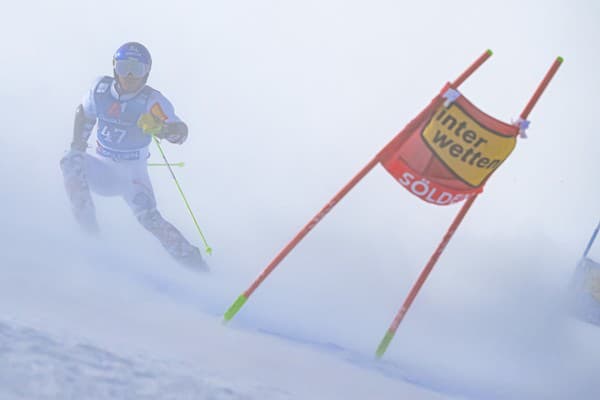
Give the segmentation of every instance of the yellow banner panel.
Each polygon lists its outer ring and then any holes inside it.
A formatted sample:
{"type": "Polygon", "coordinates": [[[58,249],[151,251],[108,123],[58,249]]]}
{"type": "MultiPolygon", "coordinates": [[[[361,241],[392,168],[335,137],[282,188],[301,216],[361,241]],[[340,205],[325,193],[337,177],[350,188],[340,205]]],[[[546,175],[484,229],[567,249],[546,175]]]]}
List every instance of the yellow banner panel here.
{"type": "Polygon", "coordinates": [[[510,154],[516,145],[516,137],[503,135],[481,125],[469,115],[457,103],[452,103],[448,108],[441,106],[435,113],[422,132],[422,138],[438,159],[460,179],[472,187],[479,187],[485,180],[510,154]]]}

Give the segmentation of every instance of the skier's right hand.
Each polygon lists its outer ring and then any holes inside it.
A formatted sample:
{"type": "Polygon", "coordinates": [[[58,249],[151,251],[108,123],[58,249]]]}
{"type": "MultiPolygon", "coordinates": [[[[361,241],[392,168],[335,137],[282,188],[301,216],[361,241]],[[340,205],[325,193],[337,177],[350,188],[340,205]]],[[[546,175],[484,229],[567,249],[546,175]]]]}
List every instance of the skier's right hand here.
{"type": "Polygon", "coordinates": [[[141,115],[137,122],[137,126],[141,128],[144,133],[149,134],[155,136],[159,135],[163,129],[164,125],[164,122],[150,113],[146,113],[141,115]]]}

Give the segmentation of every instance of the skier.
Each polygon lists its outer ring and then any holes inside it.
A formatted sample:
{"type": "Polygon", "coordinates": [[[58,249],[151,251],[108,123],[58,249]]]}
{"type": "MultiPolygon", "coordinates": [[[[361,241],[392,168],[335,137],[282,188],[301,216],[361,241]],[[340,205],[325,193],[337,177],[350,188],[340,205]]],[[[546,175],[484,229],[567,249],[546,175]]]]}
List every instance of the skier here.
{"type": "Polygon", "coordinates": [[[172,104],[158,91],[146,85],[152,63],[150,54],[146,47],[136,42],[128,42],[119,47],[113,57],[113,76],[104,76],[97,79],[76,110],[73,137],[70,149],[60,162],[66,189],[75,218],[85,231],[96,234],[99,230],[94,205],[90,191],[102,196],[121,196],[127,203],[141,225],[155,236],[170,255],[181,264],[200,269],[208,269],[198,248],[190,244],[176,228],[162,217],[156,207],[156,201],[147,170],[147,161],[152,135],[176,144],[182,144],[188,137],[188,126],[176,116],[172,104]],[[87,154],[88,140],[96,123],[97,140],[94,154],[87,154]]]}

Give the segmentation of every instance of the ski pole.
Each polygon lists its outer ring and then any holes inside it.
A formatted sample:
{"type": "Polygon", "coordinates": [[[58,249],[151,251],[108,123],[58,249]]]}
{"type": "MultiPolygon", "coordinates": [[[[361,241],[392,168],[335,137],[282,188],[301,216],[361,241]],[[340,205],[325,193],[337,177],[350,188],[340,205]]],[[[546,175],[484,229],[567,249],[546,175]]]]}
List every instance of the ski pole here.
{"type": "Polygon", "coordinates": [[[589,251],[596,238],[597,235],[600,230],[600,221],[599,221],[585,249],[583,256],[583,258],[586,258],[589,251]]]}
{"type": "Polygon", "coordinates": [[[185,163],[183,162],[179,162],[177,163],[172,163],[168,164],[162,163],[149,163],[146,165],[151,166],[171,166],[184,167],[185,163]]]}
{"type": "Polygon", "coordinates": [[[153,133],[152,136],[154,140],[165,163],[172,177],[183,200],[186,206],[199,233],[204,244],[206,253],[210,255],[212,253],[212,249],[208,244],[201,230],[194,214],[188,202],[178,181],[171,167],[172,164],[169,163],[166,157],[157,137],[153,133]]]}

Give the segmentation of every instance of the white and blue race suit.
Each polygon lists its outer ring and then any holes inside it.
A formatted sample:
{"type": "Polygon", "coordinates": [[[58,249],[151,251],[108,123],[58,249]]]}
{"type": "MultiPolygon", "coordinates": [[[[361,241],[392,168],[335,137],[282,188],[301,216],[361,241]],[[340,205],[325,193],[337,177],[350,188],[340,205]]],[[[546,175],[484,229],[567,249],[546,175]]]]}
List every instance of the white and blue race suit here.
{"type": "Polygon", "coordinates": [[[147,167],[148,149],[153,138],[136,125],[141,115],[149,112],[154,105],[158,104],[166,117],[165,124],[183,123],[175,114],[173,106],[159,91],[145,85],[136,92],[122,95],[118,93],[115,79],[105,75],[96,80],[78,108],[76,119],[72,149],[61,161],[61,166],[67,191],[75,217],[84,229],[93,232],[98,230],[95,210],[90,191],[102,196],[120,196],[125,200],[141,224],[156,236],[171,255],[180,260],[195,260],[189,263],[202,263],[199,250],[188,242],[175,227],[165,220],[156,209],[156,202],[147,167]],[[94,154],[86,153],[87,142],[95,125],[97,137],[94,154]]]}
{"type": "Polygon", "coordinates": [[[97,119],[97,135],[96,152],[103,157],[111,158],[116,161],[144,159],[148,157],[148,147],[152,140],[150,135],[144,133],[137,125],[137,121],[142,114],[148,113],[153,105],[158,104],[166,116],[166,123],[182,122],[175,114],[173,106],[160,92],[146,85],[134,93],[121,95],[117,92],[115,78],[104,76],[96,81],[89,92],[84,98],[82,104],[85,115],[88,119],[97,119]]]}

